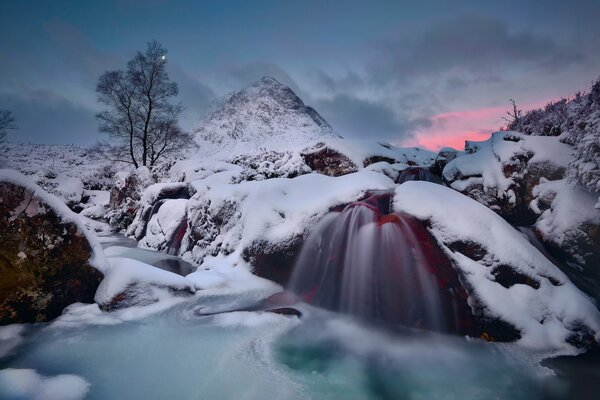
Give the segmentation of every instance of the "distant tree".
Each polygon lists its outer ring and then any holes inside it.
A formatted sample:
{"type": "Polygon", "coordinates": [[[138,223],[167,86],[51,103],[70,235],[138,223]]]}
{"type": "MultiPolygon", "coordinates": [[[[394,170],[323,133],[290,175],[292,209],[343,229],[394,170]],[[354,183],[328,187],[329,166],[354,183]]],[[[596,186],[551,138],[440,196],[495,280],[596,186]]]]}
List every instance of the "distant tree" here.
{"type": "Polygon", "coordinates": [[[15,119],[11,111],[7,110],[0,110],[0,143],[4,142],[8,133],[8,130],[17,129],[17,127],[15,123],[15,119]]]}
{"type": "Polygon", "coordinates": [[[177,84],[171,81],[166,70],[166,50],[156,40],[148,43],[145,53],[139,52],[128,62],[126,71],[108,71],[100,76],[96,90],[99,101],[109,107],[96,116],[100,123],[99,130],[114,139],[110,144],[104,144],[98,147],[109,159],[133,164],[136,168],[140,166],[152,166],[164,156],[177,152],[191,143],[190,135],[182,131],[178,124],[178,119],[183,109],[180,104],[171,104],[170,100],[178,94],[177,84]]]}
{"type": "Polygon", "coordinates": [[[509,99],[512,106],[512,110],[506,111],[507,116],[502,118],[507,122],[507,129],[512,130],[521,131],[521,119],[523,115],[522,110],[518,109],[515,99],[509,99]]]}

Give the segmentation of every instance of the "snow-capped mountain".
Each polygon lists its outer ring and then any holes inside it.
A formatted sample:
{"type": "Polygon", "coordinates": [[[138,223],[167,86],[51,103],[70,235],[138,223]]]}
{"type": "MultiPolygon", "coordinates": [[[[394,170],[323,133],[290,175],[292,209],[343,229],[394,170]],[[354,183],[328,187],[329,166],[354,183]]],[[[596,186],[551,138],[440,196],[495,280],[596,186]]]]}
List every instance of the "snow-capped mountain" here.
{"type": "Polygon", "coordinates": [[[246,88],[224,98],[220,106],[203,122],[195,134],[196,140],[200,147],[199,154],[203,156],[216,156],[227,158],[232,155],[252,153],[267,150],[288,149],[322,139],[340,137],[318,112],[303,102],[290,88],[269,77],[265,77],[246,88]]]}

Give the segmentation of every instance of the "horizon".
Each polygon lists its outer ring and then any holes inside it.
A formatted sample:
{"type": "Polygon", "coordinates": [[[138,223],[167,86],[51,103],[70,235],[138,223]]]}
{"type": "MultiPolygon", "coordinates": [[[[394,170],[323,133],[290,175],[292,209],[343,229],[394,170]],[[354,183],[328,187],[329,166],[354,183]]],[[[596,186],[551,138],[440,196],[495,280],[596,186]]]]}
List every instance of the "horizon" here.
{"type": "Polygon", "coordinates": [[[154,38],[168,48],[169,74],[181,89],[177,99],[187,108],[180,122],[189,131],[196,128],[214,100],[251,84],[263,76],[271,76],[292,89],[306,104],[312,106],[345,138],[385,141],[401,147],[420,147],[432,150],[447,147],[462,149],[466,140],[483,140],[504,125],[502,118],[513,97],[523,112],[587,89],[600,73],[600,28],[593,20],[600,10],[600,4],[582,0],[570,5],[552,1],[542,10],[532,2],[511,2],[515,8],[464,0],[451,6],[437,0],[418,5],[383,1],[366,8],[358,2],[331,3],[309,2],[208,2],[124,0],[97,4],[66,1],[49,3],[9,2],[0,5],[0,107],[14,112],[19,128],[7,137],[12,142],[90,145],[104,138],[93,115],[102,109],[96,98],[95,85],[103,71],[124,68],[127,60],[154,38]]]}

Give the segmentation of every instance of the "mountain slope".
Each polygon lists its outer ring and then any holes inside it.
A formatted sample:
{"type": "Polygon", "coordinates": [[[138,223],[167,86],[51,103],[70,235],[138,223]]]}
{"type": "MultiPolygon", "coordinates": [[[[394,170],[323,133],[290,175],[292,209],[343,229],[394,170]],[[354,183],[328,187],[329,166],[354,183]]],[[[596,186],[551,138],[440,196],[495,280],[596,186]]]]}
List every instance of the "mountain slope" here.
{"type": "Polygon", "coordinates": [[[206,119],[195,133],[196,140],[200,147],[199,153],[203,156],[217,156],[221,158],[228,158],[234,155],[260,152],[266,150],[279,150],[304,145],[315,140],[339,137],[328,123],[312,107],[306,106],[300,98],[288,87],[269,77],[265,77],[250,86],[225,98],[221,106],[206,119]]]}

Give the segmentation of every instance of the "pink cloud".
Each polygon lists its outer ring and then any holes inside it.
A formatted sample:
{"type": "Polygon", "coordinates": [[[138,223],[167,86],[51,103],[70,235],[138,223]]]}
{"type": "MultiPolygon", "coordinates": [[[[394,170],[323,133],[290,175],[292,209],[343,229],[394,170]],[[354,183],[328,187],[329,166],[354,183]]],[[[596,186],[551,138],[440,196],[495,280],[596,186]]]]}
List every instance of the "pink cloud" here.
{"type": "MultiPolygon", "coordinates": [[[[500,127],[507,122],[502,119],[509,106],[501,106],[469,110],[443,113],[435,115],[429,119],[432,121],[430,126],[417,130],[415,137],[411,140],[401,144],[405,146],[417,146],[436,151],[443,147],[452,147],[458,149],[463,149],[466,141],[478,141],[487,139],[492,132],[499,130],[500,127]]],[[[543,101],[535,104],[526,105],[521,108],[528,110],[540,107],[549,101],[543,101]]]]}

